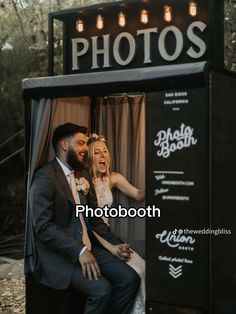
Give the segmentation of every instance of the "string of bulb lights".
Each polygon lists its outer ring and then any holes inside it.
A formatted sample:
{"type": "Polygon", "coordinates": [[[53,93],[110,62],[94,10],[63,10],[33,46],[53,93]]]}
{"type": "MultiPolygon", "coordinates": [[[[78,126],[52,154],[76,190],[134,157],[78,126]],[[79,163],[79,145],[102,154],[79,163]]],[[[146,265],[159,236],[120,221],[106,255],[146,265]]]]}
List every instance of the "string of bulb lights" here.
{"type": "MultiPolygon", "coordinates": [[[[163,16],[165,21],[169,23],[172,19],[173,15],[172,7],[168,5],[167,4],[164,8],[163,16]]],[[[146,9],[142,9],[140,12],[140,22],[145,25],[149,22],[149,11],[146,9]]],[[[189,15],[193,16],[194,18],[197,14],[198,8],[196,1],[190,1],[189,4],[189,15]]],[[[96,19],[96,28],[101,31],[104,27],[104,17],[100,14],[99,13],[96,19]]],[[[126,24],[126,17],[125,13],[121,11],[118,16],[118,25],[123,28],[126,24]]],[[[76,30],[80,33],[84,31],[84,21],[80,18],[78,18],[76,22],[76,30]]]]}

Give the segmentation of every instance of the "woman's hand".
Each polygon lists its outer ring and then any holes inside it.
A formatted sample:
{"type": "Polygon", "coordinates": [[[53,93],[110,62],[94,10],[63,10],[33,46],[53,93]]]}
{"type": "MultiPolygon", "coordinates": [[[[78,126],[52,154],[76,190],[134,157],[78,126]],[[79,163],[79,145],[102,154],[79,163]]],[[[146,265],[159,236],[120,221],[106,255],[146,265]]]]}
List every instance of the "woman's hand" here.
{"type": "Polygon", "coordinates": [[[131,253],[133,253],[134,252],[130,249],[130,245],[125,243],[123,244],[114,245],[110,244],[109,248],[108,248],[111,253],[120,259],[124,261],[128,261],[130,258],[131,253]]]}
{"type": "Polygon", "coordinates": [[[128,261],[130,258],[131,253],[133,253],[132,249],[131,251],[130,245],[126,243],[115,245],[114,245],[107,241],[98,234],[93,230],[94,235],[95,235],[98,240],[103,246],[105,248],[118,258],[124,261],[128,261]]]}

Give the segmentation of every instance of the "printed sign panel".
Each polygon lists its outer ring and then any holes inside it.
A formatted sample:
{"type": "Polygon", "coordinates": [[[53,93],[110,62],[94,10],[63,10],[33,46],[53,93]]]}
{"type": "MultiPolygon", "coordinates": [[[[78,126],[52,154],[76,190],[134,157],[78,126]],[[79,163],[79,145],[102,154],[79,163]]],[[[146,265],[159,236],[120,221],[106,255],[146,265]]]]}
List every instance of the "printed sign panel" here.
{"type": "Polygon", "coordinates": [[[161,211],[161,217],[157,219],[147,218],[147,238],[146,242],[147,260],[147,300],[203,309],[208,308],[208,237],[206,230],[208,225],[208,112],[207,91],[203,88],[196,88],[192,89],[170,90],[147,94],[147,110],[146,114],[147,136],[147,164],[146,168],[147,180],[147,205],[157,204],[161,211]]]}
{"type": "Polygon", "coordinates": [[[209,3],[205,0],[199,0],[195,2],[184,1],[180,0],[176,1],[167,1],[152,0],[148,1],[127,1],[107,6],[93,7],[75,12],[70,17],[65,20],[65,36],[64,41],[66,53],[64,57],[66,62],[66,73],[78,73],[142,67],[157,65],[166,65],[211,60],[210,51],[210,42],[213,37],[213,29],[211,37],[209,26],[209,3]],[[191,11],[190,7],[191,3],[196,5],[191,11]]]}

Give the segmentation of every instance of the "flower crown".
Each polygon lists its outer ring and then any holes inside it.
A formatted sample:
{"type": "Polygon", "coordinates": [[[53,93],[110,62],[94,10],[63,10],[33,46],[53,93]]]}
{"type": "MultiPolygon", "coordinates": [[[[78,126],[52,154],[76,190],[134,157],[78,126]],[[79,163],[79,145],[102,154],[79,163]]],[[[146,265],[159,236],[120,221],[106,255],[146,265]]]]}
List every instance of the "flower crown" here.
{"type": "Polygon", "coordinates": [[[96,133],[92,133],[89,138],[87,143],[88,145],[92,143],[93,142],[97,141],[101,141],[105,143],[106,143],[106,140],[104,136],[102,135],[97,135],[96,133]]]}

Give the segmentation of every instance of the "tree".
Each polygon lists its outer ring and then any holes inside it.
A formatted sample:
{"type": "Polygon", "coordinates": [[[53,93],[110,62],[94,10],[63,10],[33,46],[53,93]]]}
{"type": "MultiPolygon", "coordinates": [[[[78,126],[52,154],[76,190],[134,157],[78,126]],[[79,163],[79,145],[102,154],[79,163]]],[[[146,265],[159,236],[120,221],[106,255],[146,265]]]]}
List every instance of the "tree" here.
{"type": "Polygon", "coordinates": [[[236,0],[226,0],[225,3],[225,65],[229,70],[236,71],[236,0]]]}

